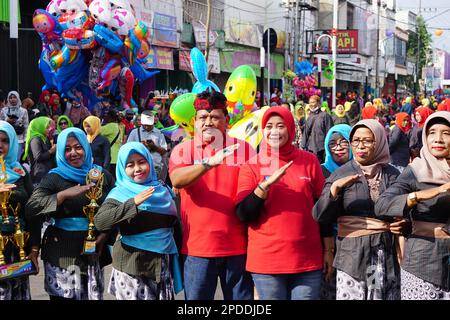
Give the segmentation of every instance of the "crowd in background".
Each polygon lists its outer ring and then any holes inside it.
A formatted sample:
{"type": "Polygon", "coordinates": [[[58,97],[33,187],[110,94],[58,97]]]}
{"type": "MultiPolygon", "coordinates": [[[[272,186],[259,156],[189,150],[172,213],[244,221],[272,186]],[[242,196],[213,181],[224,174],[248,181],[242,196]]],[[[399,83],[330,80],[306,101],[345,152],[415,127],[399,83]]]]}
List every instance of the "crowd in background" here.
{"type": "MultiPolygon", "coordinates": [[[[159,100],[151,91],[138,109],[123,109],[118,101],[106,98],[89,110],[81,93],[70,99],[61,98],[57,92],[43,91],[36,103],[30,93],[24,100],[15,90],[0,98],[0,138],[0,151],[5,159],[11,180],[0,186],[0,191],[14,190],[12,202],[27,203],[22,213],[30,234],[29,258],[36,262],[40,253],[44,263],[45,289],[51,299],[102,299],[105,288],[102,268],[111,263],[113,269],[107,290],[118,299],[140,300],[171,299],[183,289],[187,300],[214,299],[218,278],[226,300],[269,299],[330,299],[347,300],[450,299],[449,255],[450,241],[448,230],[450,207],[450,99],[430,97],[361,97],[356,92],[338,93],[333,111],[331,97],[313,96],[295,101],[284,101],[282,91],[276,89],[261,120],[262,141],[255,151],[248,142],[228,136],[229,116],[225,94],[206,91],[195,98],[195,131],[193,139],[174,139],[160,130],[175,124],[169,115],[170,100],[159,100]],[[82,210],[90,201],[83,195],[92,185],[85,185],[86,174],[94,168],[103,171],[105,176],[99,210],[95,217],[97,258],[91,259],[80,255],[87,229],[87,220],[82,210]],[[69,271],[74,265],[80,271],[74,275],[69,271]]],[[[0,298],[5,299],[30,299],[28,277],[17,280],[0,281],[0,298]]]]}

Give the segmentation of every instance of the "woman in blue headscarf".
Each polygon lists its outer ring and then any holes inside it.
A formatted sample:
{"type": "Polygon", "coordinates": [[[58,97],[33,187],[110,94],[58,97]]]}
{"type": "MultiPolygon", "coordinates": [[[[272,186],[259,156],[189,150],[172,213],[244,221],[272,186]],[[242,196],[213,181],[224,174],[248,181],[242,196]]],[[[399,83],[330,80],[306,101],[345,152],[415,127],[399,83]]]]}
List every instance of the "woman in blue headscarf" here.
{"type": "MultiPolygon", "coordinates": [[[[4,159],[6,172],[0,171],[0,193],[11,191],[9,200],[9,204],[15,209],[19,203],[25,203],[31,194],[32,190],[32,185],[30,176],[22,167],[18,161],[19,146],[16,132],[12,125],[4,121],[0,121],[0,155],[4,159]]],[[[0,300],[31,300],[29,281],[28,276],[25,277],[8,279],[6,280],[0,280],[0,300]]],[[[3,252],[4,258],[6,264],[20,261],[19,251],[14,245],[12,241],[8,241],[3,252]]],[[[12,210],[8,210],[9,217],[8,218],[9,224],[3,224],[3,217],[0,215],[0,224],[2,237],[8,237],[15,233],[15,221],[12,210]]],[[[30,243],[33,243],[33,239],[26,244],[25,251],[31,254],[27,258],[32,260],[38,266],[37,261],[36,248],[32,246],[33,253],[30,252],[30,243]]],[[[22,205],[18,211],[19,219],[22,229],[29,230],[23,221],[24,213],[24,209],[22,205]]]]}
{"type": "Polygon", "coordinates": [[[325,178],[327,178],[338,168],[352,159],[352,152],[351,152],[349,136],[351,129],[350,125],[344,124],[340,124],[332,127],[328,132],[326,136],[324,144],[326,156],[325,161],[322,165],[322,168],[325,178]]]}
{"type": "MultiPolygon", "coordinates": [[[[346,124],[339,124],[332,127],[328,132],[326,136],[324,145],[325,147],[325,162],[321,165],[324,176],[327,178],[337,169],[352,159],[352,152],[350,146],[350,138],[349,138],[351,127],[346,124]]],[[[321,300],[336,300],[336,272],[333,272],[332,276],[328,279],[322,278],[321,294],[321,300]]],[[[333,228],[335,229],[334,234],[327,238],[334,242],[334,237],[336,233],[336,227],[333,228]]],[[[332,228],[324,228],[330,230],[332,228]]]]}
{"type": "Polygon", "coordinates": [[[111,191],[95,217],[95,225],[98,230],[107,232],[118,227],[121,236],[114,246],[111,279],[108,291],[119,300],[169,300],[174,299],[174,293],[181,291],[181,275],[178,263],[177,247],[174,237],[174,230],[179,224],[173,192],[166,185],[158,181],[152,158],[148,150],[143,144],[136,142],[129,142],[121,147],[116,168],[117,186],[111,191]]]}
{"type": "MultiPolygon", "coordinates": [[[[34,191],[26,206],[27,217],[31,224],[39,231],[44,219],[54,218],[54,223],[46,229],[42,242],[42,257],[45,269],[45,289],[52,299],[100,300],[103,296],[103,267],[112,261],[108,250],[103,250],[104,245],[108,238],[107,234],[101,233],[96,235],[96,255],[82,255],[84,241],[87,236],[88,220],[84,213],[84,209],[90,202],[85,193],[93,184],[86,185],[86,177],[92,168],[96,168],[104,173],[102,195],[96,202],[101,205],[114,184],[112,175],[100,167],[94,165],[91,149],[85,134],[80,128],[69,128],[62,131],[57,139],[56,156],[57,167],[51,170],[48,175],[44,177],[39,185],[34,191]]],[[[40,231],[32,235],[40,242],[40,231]]]]}

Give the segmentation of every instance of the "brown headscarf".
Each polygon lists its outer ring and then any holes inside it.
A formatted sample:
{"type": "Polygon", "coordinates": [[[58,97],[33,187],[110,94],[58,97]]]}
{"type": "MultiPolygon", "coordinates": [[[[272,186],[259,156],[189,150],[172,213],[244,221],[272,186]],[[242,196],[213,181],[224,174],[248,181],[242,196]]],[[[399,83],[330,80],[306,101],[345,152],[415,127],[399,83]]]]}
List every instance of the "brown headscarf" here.
{"type": "Polygon", "coordinates": [[[428,117],[425,123],[422,136],[422,140],[423,146],[420,152],[420,158],[415,158],[413,162],[410,165],[418,181],[418,182],[436,184],[442,185],[450,181],[450,168],[446,159],[439,160],[430,153],[427,142],[427,131],[429,128],[429,123],[432,119],[439,118],[443,119],[450,123],[450,112],[446,111],[440,111],[434,113],[428,117]]]}
{"type": "Polygon", "coordinates": [[[350,133],[350,140],[356,131],[359,127],[366,127],[371,130],[375,138],[375,144],[374,157],[369,165],[362,165],[355,160],[357,164],[361,169],[367,178],[371,178],[377,175],[381,170],[384,165],[389,164],[390,160],[390,156],[388,143],[385,131],[383,127],[377,120],[372,119],[362,120],[355,124],[352,129],[350,133]]]}

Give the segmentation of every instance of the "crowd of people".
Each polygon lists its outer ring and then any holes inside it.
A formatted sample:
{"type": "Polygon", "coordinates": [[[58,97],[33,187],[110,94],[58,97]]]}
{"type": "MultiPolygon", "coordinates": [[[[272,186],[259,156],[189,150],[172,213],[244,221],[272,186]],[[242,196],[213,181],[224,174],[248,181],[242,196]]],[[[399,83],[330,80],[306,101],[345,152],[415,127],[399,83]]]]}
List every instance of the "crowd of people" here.
{"type": "MultiPolygon", "coordinates": [[[[51,299],[102,300],[105,289],[119,300],[172,300],[182,289],[187,300],[213,300],[219,279],[224,300],[280,299],[329,300],[450,300],[450,100],[419,97],[362,98],[353,92],[338,95],[336,108],[332,111],[330,97],[311,96],[308,100],[291,103],[283,100],[281,90],[274,94],[261,122],[262,141],[255,151],[246,141],[228,136],[227,98],[220,92],[201,92],[195,99],[195,130],[193,138],[174,141],[158,129],[173,125],[168,104],[159,105],[150,93],[139,110],[119,110],[114,101],[105,99],[90,110],[85,105],[81,94],[71,99],[63,99],[55,92],[43,91],[36,105],[30,95],[22,101],[18,92],[12,91],[0,100],[0,152],[5,162],[8,180],[0,185],[0,192],[11,192],[10,204],[22,203],[20,216],[30,237],[26,255],[39,270],[38,257],[43,261],[45,289],[51,299]],[[86,176],[94,167],[105,175],[95,217],[96,255],[81,255],[89,224],[83,209],[91,202],[84,194],[95,185],[86,183],[86,176]],[[106,287],[103,267],[112,264],[111,277],[106,287]]],[[[31,299],[29,277],[0,280],[0,300],[31,299]]],[[[4,252],[7,261],[14,261],[18,250],[9,242],[4,252]]],[[[3,223],[2,233],[14,232],[3,223]]]]}

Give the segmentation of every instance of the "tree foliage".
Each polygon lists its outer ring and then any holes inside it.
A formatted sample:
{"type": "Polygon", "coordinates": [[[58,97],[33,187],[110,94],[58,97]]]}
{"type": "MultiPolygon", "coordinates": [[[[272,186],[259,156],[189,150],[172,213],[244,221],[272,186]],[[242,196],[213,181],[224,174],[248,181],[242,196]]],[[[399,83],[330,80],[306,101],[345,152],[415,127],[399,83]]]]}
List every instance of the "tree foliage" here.
{"type": "Polygon", "coordinates": [[[420,70],[430,62],[432,57],[432,36],[428,31],[426,23],[423,17],[419,16],[416,23],[418,32],[416,33],[412,33],[409,35],[408,48],[407,56],[413,59],[411,60],[417,61],[418,39],[418,35],[420,39],[419,66],[419,76],[420,74],[420,70]]]}

